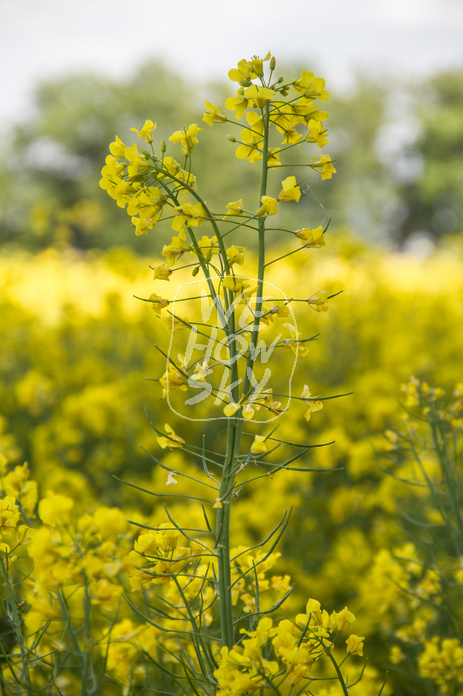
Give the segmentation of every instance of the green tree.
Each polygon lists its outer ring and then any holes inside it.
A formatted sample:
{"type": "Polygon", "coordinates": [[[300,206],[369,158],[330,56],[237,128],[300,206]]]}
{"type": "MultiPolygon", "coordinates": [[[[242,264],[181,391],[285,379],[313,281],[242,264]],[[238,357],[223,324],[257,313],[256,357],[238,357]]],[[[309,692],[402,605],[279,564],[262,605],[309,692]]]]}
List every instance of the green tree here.
{"type": "Polygon", "coordinates": [[[107,150],[107,142],[117,134],[130,139],[129,128],[151,117],[158,122],[162,135],[168,137],[170,122],[189,121],[194,104],[193,92],[181,77],[157,62],[144,65],[128,82],[117,82],[106,78],[82,74],[44,83],[38,89],[36,95],[37,114],[16,128],[5,158],[7,164],[0,176],[8,182],[8,192],[2,196],[2,239],[34,247],[46,246],[58,240],[83,248],[108,246],[120,243],[125,233],[123,219],[109,204],[104,193],[97,188],[101,169],[107,150]]]}
{"type": "MultiPolygon", "coordinates": [[[[201,121],[205,98],[223,103],[230,87],[221,82],[198,88],[162,64],[154,62],[143,66],[125,82],[84,73],[41,84],[36,93],[36,113],[15,129],[2,152],[4,164],[0,169],[0,239],[35,249],[55,244],[70,244],[81,249],[127,244],[125,221],[97,185],[109,142],[117,135],[130,144],[136,137],[129,128],[142,126],[147,118],[157,123],[157,135],[167,140],[176,126],[195,122],[204,130],[199,134],[202,144],[192,163],[199,182],[210,190],[209,204],[216,207],[237,198],[239,191],[255,191],[258,170],[254,164],[244,167],[217,144],[217,132],[201,121]]],[[[463,72],[440,74],[411,90],[404,82],[358,74],[351,88],[341,93],[328,84],[333,112],[329,120],[330,142],[338,173],[329,184],[319,180],[302,192],[307,216],[321,225],[336,211],[337,225],[349,227],[357,234],[374,241],[394,240],[401,247],[410,237],[423,232],[434,238],[461,230],[462,224],[463,72]]],[[[137,253],[146,254],[153,250],[153,241],[145,237],[136,244],[137,253]]],[[[293,209],[289,209],[285,225],[291,229],[293,209]]],[[[246,246],[252,246],[252,240],[246,239],[246,246]]],[[[165,226],[166,241],[170,230],[165,226]]],[[[269,232],[277,239],[278,232],[269,232]]]]}
{"type": "Polygon", "coordinates": [[[418,136],[405,153],[415,172],[414,178],[401,186],[401,221],[397,228],[397,241],[402,242],[419,233],[424,233],[435,239],[443,235],[459,233],[463,226],[463,71],[455,71],[438,74],[420,86],[415,92],[414,112],[419,128],[418,136]]]}
{"type": "Polygon", "coordinates": [[[336,211],[336,218],[340,224],[349,227],[356,233],[370,240],[378,241],[390,236],[392,220],[390,216],[391,202],[395,195],[395,185],[386,168],[382,156],[382,134],[388,118],[388,107],[391,97],[391,87],[389,82],[358,74],[354,84],[347,92],[333,95],[331,101],[332,116],[329,121],[330,137],[333,152],[337,158],[338,175],[333,178],[333,183],[323,195],[323,204],[329,209],[336,211]]]}
{"type": "MultiPolygon", "coordinates": [[[[217,206],[237,198],[238,192],[256,190],[258,169],[255,165],[243,166],[217,143],[217,132],[201,121],[205,98],[221,103],[231,94],[226,83],[215,83],[202,90],[190,84],[161,64],[151,63],[144,66],[130,79],[122,82],[87,74],[72,76],[42,84],[36,94],[36,114],[15,129],[11,142],[3,159],[7,163],[0,172],[0,179],[4,181],[0,195],[2,239],[34,248],[63,243],[83,249],[94,247],[107,248],[115,244],[127,243],[124,217],[119,215],[98,185],[108,143],[118,134],[125,142],[133,142],[135,135],[128,129],[142,126],[147,117],[157,123],[157,134],[167,140],[177,124],[196,122],[204,130],[200,135],[202,146],[195,155],[193,166],[199,182],[210,190],[209,204],[217,206]]],[[[330,125],[332,151],[337,153],[340,176],[334,178],[329,187],[324,180],[304,190],[303,204],[309,217],[321,225],[334,210],[340,225],[349,225],[371,237],[372,228],[381,230],[381,203],[387,200],[384,168],[379,161],[375,147],[375,140],[383,122],[386,89],[362,77],[348,94],[339,96],[330,91],[336,115],[330,125]]],[[[148,253],[152,247],[151,239],[141,239],[136,246],[138,253],[148,253]]],[[[292,208],[285,223],[291,227],[292,208]]],[[[252,240],[246,239],[246,246],[252,245],[252,240]]],[[[237,146],[229,143],[230,151],[237,146]]]]}

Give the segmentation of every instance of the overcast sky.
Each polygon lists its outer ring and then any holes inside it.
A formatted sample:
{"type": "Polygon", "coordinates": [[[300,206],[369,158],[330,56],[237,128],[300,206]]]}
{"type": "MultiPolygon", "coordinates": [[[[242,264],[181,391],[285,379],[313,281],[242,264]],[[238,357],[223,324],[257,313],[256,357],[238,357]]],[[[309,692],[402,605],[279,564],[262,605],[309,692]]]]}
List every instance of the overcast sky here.
{"type": "Polygon", "coordinates": [[[114,77],[127,76],[149,58],[161,58],[173,67],[197,79],[222,76],[241,59],[256,54],[262,56],[269,50],[279,59],[294,59],[309,69],[315,61],[330,84],[336,88],[347,85],[356,69],[387,70],[393,80],[395,75],[422,76],[447,67],[463,67],[463,0],[284,0],[0,0],[0,125],[27,117],[36,84],[43,80],[82,70],[91,70],[114,77]]]}

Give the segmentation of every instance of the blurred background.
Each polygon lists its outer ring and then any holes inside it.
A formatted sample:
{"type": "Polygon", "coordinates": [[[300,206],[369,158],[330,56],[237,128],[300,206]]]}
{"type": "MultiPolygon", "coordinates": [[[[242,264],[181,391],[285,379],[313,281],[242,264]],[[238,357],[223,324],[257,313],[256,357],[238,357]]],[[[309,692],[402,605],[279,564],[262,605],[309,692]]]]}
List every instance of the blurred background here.
{"type": "MultiPolygon", "coordinates": [[[[102,163],[113,136],[128,137],[128,129],[151,117],[164,137],[181,125],[200,120],[205,98],[219,101],[234,90],[225,75],[241,58],[273,51],[282,74],[308,67],[326,78],[329,94],[330,154],[338,158],[338,175],[330,182],[313,184],[315,193],[338,226],[347,226],[367,240],[427,252],[430,242],[459,232],[462,226],[463,136],[463,6],[459,0],[328,0],[322,4],[295,0],[288,9],[275,0],[229,3],[141,0],[131,7],[121,0],[82,0],[78,3],[59,0],[0,0],[0,62],[2,93],[0,104],[0,241],[36,249],[61,243],[84,249],[134,243],[123,217],[97,185],[102,163]]],[[[228,165],[213,155],[224,134],[207,133],[195,164],[215,203],[230,199],[226,188],[248,184],[254,174],[234,161],[228,165]]],[[[137,240],[137,254],[152,251],[152,240],[137,240]]]]}
{"type": "MultiPolygon", "coordinates": [[[[445,539],[441,517],[423,487],[406,487],[403,481],[416,475],[408,468],[388,477],[383,456],[393,453],[408,466],[407,450],[393,449],[406,410],[400,384],[409,383],[404,396],[417,389],[411,375],[446,390],[443,408],[453,462],[461,452],[463,320],[463,3],[459,0],[349,0],[235,1],[137,0],[0,0],[0,452],[13,468],[26,461],[42,489],[73,496],[77,515],[102,504],[136,510],[157,525],[160,513],[153,499],[119,483],[114,474],[153,491],[165,485],[165,476],[140,448],[160,452],[143,409],[161,429],[165,419],[187,441],[200,444],[199,428],[168,413],[157,382],[164,369],[154,345],[166,345],[170,334],[148,305],[134,299],[160,290],[148,266],[159,262],[163,242],[171,238],[170,226],[137,239],[127,216],[98,185],[101,169],[116,134],[130,144],[147,118],[156,122],[159,139],[192,122],[205,127],[193,157],[193,169],[212,209],[253,192],[259,174],[249,162],[236,159],[227,126],[201,124],[205,99],[220,105],[235,91],[226,74],[240,59],[271,52],[277,59],[277,74],[293,80],[304,67],[327,79],[330,155],[336,158],[337,175],[327,182],[309,172],[302,202],[290,210],[287,224],[314,228],[331,217],[326,250],[306,249],[278,265],[277,286],[310,295],[321,289],[337,295],[326,314],[303,310],[297,326],[306,337],[321,333],[305,360],[299,359],[295,381],[316,395],[355,394],[331,401],[307,423],[301,415],[281,427],[288,440],[336,444],[310,450],[303,463],[334,472],[279,477],[238,500],[236,543],[251,543],[265,536],[286,505],[295,507],[279,570],[296,578],[295,601],[304,607],[307,596],[317,597],[330,611],[347,605],[360,616],[357,631],[368,636],[368,658],[381,683],[385,669],[392,675],[384,694],[456,696],[463,687],[463,658],[454,690],[442,690],[439,676],[430,680],[418,662],[432,634],[459,639],[463,655],[461,575],[447,584],[453,593],[447,601],[409,585],[407,602],[383,565],[385,552],[396,547],[395,560],[416,552],[399,550],[410,538],[424,556],[435,548],[422,532],[431,522],[445,539]],[[407,533],[414,518],[425,520],[416,534],[407,533]],[[431,618],[423,610],[441,606],[431,618]]],[[[426,465],[438,481],[438,455],[421,434],[426,465]]],[[[160,456],[176,471],[193,464],[178,450],[160,456]]],[[[462,555],[452,551],[441,567],[462,568],[462,555]]],[[[455,492],[463,486],[461,467],[455,467],[455,492]]],[[[217,428],[206,426],[207,441],[216,444],[217,428]]],[[[379,689],[372,685],[358,696],[377,696],[379,689]]],[[[290,351],[283,351],[279,367],[292,362],[290,351]]]]}

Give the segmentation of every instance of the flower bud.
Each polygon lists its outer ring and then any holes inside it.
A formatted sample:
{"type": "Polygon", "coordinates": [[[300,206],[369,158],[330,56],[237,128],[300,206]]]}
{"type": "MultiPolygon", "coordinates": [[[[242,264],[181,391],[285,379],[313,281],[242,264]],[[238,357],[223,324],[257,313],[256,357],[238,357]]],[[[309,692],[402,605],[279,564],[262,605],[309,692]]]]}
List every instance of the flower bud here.
{"type": "Polygon", "coordinates": [[[227,139],[231,142],[236,142],[236,138],[234,136],[228,135],[227,134],[227,139]]]}
{"type": "Polygon", "coordinates": [[[276,65],[276,61],[274,56],[272,56],[269,63],[270,70],[272,71],[274,70],[276,65]]]}
{"type": "Polygon", "coordinates": [[[166,152],[166,143],[164,139],[162,139],[160,145],[161,152],[164,153],[166,152]]]}

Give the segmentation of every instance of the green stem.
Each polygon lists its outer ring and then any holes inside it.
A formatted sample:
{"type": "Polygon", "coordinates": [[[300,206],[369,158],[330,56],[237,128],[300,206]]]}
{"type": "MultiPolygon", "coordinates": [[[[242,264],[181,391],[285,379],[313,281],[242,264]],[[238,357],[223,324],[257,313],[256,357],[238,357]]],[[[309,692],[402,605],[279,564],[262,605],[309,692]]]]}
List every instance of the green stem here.
{"type": "MultiPolygon", "coordinates": [[[[230,548],[230,529],[231,509],[234,483],[239,459],[243,426],[242,418],[231,417],[228,424],[226,453],[219,495],[222,505],[218,510],[217,519],[217,542],[218,576],[222,645],[231,648],[234,644],[234,627],[231,585],[230,548]]],[[[258,225],[258,286],[256,300],[256,313],[260,311],[262,304],[264,275],[265,269],[265,218],[260,218],[258,225]]],[[[265,125],[263,147],[263,157],[260,198],[266,194],[267,186],[268,167],[267,160],[268,154],[269,104],[265,108],[265,125]]],[[[240,394],[245,394],[250,390],[252,369],[254,364],[253,351],[250,352],[247,359],[243,387],[240,394]]],[[[230,367],[231,386],[238,380],[238,369],[235,360],[230,367]]],[[[259,313],[254,324],[251,341],[256,345],[259,329],[259,313]]],[[[238,404],[238,383],[231,388],[233,401],[238,404]]],[[[236,353],[230,344],[230,359],[236,353]]],[[[234,318],[231,312],[229,328],[234,330],[231,323],[234,318]]]]}
{"type": "MultiPolygon", "coordinates": [[[[258,223],[258,284],[255,307],[256,315],[251,336],[251,347],[257,345],[258,339],[260,320],[260,313],[262,305],[263,290],[265,269],[265,217],[260,217],[258,223]]],[[[261,185],[259,206],[263,195],[266,195],[267,190],[268,170],[269,124],[269,104],[268,101],[265,107],[264,122],[263,155],[261,178],[261,185]]],[[[243,393],[247,393],[251,385],[251,377],[255,360],[253,356],[254,351],[251,350],[248,356],[244,380],[243,393]]]]}
{"type": "Polygon", "coordinates": [[[2,553],[0,556],[0,566],[1,572],[5,579],[5,583],[7,588],[8,599],[14,633],[19,647],[23,669],[23,675],[27,694],[29,695],[33,694],[32,690],[29,671],[29,665],[26,647],[21,627],[22,623],[19,613],[14,593],[7,566],[5,564],[2,553]]]}
{"type": "Polygon", "coordinates": [[[228,421],[227,444],[224,471],[221,482],[219,496],[223,506],[217,510],[217,544],[218,578],[220,609],[221,635],[222,646],[227,646],[230,650],[235,643],[234,636],[234,622],[231,586],[230,547],[230,529],[231,507],[235,470],[234,463],[239,455],[242,431],[242,422],[237,418],[233,417],[228,421]]]}

